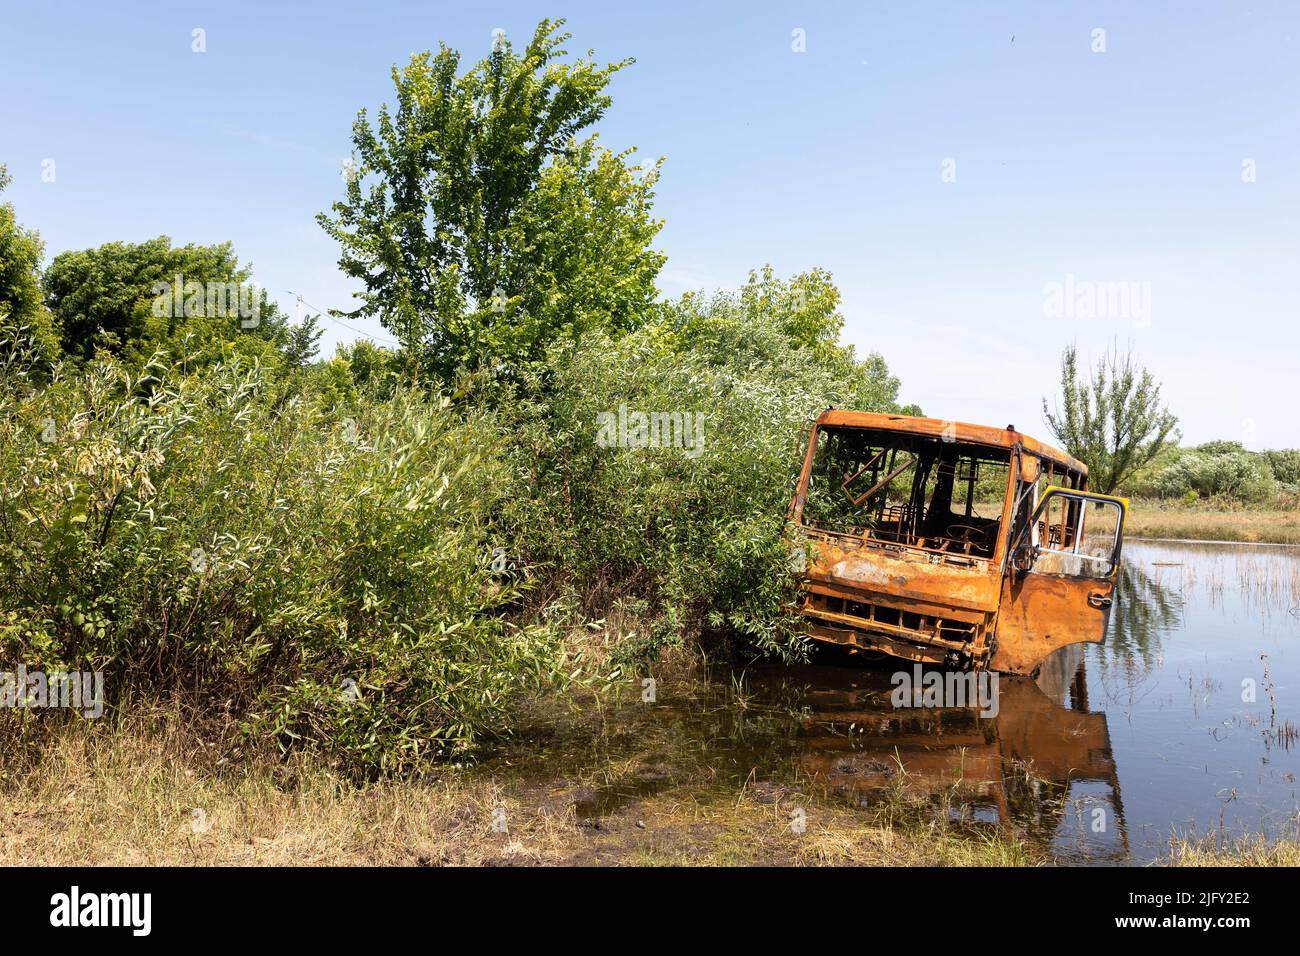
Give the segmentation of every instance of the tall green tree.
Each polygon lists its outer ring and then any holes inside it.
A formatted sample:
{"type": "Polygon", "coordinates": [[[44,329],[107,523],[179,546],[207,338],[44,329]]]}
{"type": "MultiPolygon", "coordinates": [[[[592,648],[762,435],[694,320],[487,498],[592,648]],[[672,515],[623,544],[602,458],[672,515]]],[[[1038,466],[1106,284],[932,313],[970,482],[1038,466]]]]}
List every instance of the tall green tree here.
{"type": "Polygon", "coordinates": [[[544,20],[522,52],[498,35],[491,54],[460,74],[460,54],[442,45],[437,54],[423,53],[392,73],[397,105],[381,107],[374,125],[362,109],[353,127],[354,165],[347,170],[346,197],[317,219],[342,246],[340,268],[363,283],[360,308],[345,315],[375,317],[401,340],[410,360],[445,379],[461,368],[497,371],[510,377],[543,358],[548,345],[596,328],[616,335],[640,326],[651,310],[664,257],[649,246],[663,224],[650,216],[659,162],[643,172],[629,164],[631,150],[616,154],[600,146],[590,130],[612,103],[606,89],[613,75],[632,60],[598,66],[588,57],[565,63],[563,21],[544,20]]]}
{"type": "Polygon", "coordinates": [[[1168,447],[1178,444],[1177,418],[1160,402],[1160,386],[1150,371],[1139,365],[1130,350],[1121,355],[1116,345],[1112,345],[1097,362],[1088,379],[1080,374],[1076,346],[1070,345],[1063,352],[1061,368],[1061,394],[1054,411],[1043,398],[1043,413],[1049,428],[1069,453],[1089,466],[1089,487],[1102,493],[1111,493],[1168,447]]]}
{"type": "MultiPolygon", "coordinates": [[[[44,247],[37,231],[24,228],[17,221],[12,203],[0,203],[0,323],[24,329],[23,340],[28,342],[39,357],[48,361],[57,356],[58,338],[52,319],[42,302],[39,273],[44,247]]],[[[13,181],[5,167],[0,164],[0,193],[13,181]]]]}
{"type": "Polygon", "coordinates": [[[84,360],[101,348],[135,362],[147,360],[156,349],[215,358],[233,352],[289,366],[303,365],[313,354],[320,334],[312,317],[299,326],[292,325],[265,292],[251,285],[251,269],[240,264],[230,244],[173,246],[167,236],[140,243],[111,242],[92,249],[65,252],[55,257],[44,276],[46,302],[58,321],[63,352],[84,360]]]}

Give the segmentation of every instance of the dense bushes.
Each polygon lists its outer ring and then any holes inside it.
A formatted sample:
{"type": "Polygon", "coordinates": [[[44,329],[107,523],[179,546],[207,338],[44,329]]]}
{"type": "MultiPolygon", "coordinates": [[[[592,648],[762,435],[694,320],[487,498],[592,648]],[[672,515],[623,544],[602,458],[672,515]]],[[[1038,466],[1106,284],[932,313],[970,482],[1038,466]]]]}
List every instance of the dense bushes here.
{"type": "Polygon", "coordinates": [[[1216,441],[1177,451],[1145,480],[1135,483],[1135,490],[1160,497],[1181,498],[1189,501],[1204,498],[1218,498],[1250,503],[1300,490],[1300,452],[1289,450],[1249,452],[1238,442],[1216,441]]]}
{"type": "Polygon", "coordinates": [[[109,698],[191,689],[204,702],[224,702],[253,735],[309,742],[360,773],[401,767],[428,755],[457,751],[502,725],[514,691],[549,676],[560,663],[550,628],[513,625],[501,614],[516,592],[490,571],[487,521],[509,479],[489,421],[406,389],[338,415],[315,397],[238,361],[184,376],[175,365],[150,364],[145,378],[133,379],[118,361],[102,356],[73,378],[58,369],[50,386],[30,391],[18,362],[7,363],[0,384],[0,625],[0,660],[23,660],[29,668],[104,670],[109,698]]]}
{"type": "Polygon", "coordinates": [[[1282,449],[1278,450],[1266,450],[1260,453],[1267,461],[1274,478],[1292,492],[1300,491],[1300,449],[1282,449]]]}
{"type": "Polygon", "coordinates": [[[467,377],[447,400],[409,382],[399,354],[359,345],[305,371],[246,360],[122,359],[103,351],[88,362],[43,365],[29,332],[0,331],[0,655],[33,668],[103,670],[110,700],[179,694],[205,714],[230,712],[253,737],[317,748],[358,774],[401,769],[431,756],[460,752],[508,725],[516,693],[581,673],[563,652],[560,625],[598,619],[621,600],[640,618],[639,636],[615,648],[615,664],[633,665],[701,631],[736,636],[750,651],[797,656],[804,647],[788,611],[790,556],[782,531],[808,421],[828,405],[893,410],[898,386],[878,355],[861,361],[838,343],[838,293],[823,273],[782,281],[765,272],[738,293],[687,297],[658,309],[655,320],[619,338],[597,330],[560,345],[518,386],[507,378],[467,377]],[[491,556],[523,568],[502,574],[491,556]]]}
{"type": "Polygon", "coordinates": [[[512,447],[515,492],[506,519],[516,546],[529,560],[546,567],[581,600],[627,597],[644,602],[646,633],[638,646],[623,648],[625,657],[646,656],[702,626],[743,634],[755,650],[795,655],[803,647],[781,606],[788,597],[789,552],[782,540],[784,517],[802,454],[802,426],[831,404],[869,409],[893,409],[898,386],[877,355],[862,363],[835,342],[837,293],[819,273],[780,284],[767,272],[738,294],[687,297],[666,308],[658,321],[616,340],[598,333],[552,355],[545,381],[535,381],[533,399],[502,410],[516,439],[512,447]],[[827,312],[821,320],[796,310],[827,312]]]}
{"type": "Polygon", "coordinates": [[[1190,493],[1197,497],[1225,497],[1248,501],[1261,499],[1269,494],[1274,484],[1266,460],[1246,453],[1234,453],[1207,455],[1192,453],[1180,456],[1178,460],[1158,474],[1153,481],[1153,490],[1162,497],[1187,497],[1190,493]]]}

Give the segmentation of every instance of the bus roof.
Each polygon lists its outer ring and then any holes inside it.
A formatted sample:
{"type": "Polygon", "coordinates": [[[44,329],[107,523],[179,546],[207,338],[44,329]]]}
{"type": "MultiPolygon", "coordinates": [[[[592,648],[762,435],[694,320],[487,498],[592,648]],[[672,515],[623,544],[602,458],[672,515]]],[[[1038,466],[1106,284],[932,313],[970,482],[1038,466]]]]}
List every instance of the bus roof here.
{"type": "Polygon", "coordinates": [[[817,420],[817,426],[849,427],[898,432],[942,439],[946,435],[956,441],[1011,449],[1018,444],[1028,452],[1063,469],[1087,476],[1088,470],[1086,465],[1062,451],[1017,431],[1010,426],[1001,429],[993,427],[931,418],[835,409],[831,408],[821,414],[817,420]]]}

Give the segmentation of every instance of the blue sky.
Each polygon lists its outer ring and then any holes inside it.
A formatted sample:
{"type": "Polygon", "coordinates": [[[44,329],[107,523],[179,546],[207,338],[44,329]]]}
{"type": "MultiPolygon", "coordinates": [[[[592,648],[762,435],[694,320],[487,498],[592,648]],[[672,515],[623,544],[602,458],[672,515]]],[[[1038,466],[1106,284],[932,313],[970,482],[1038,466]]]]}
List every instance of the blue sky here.
{"type": "MultiPolygon", "coordinates": [[[[1044,433],[1039,398],[1055,389],[1058,354],[1067,341],[1094,357],[1112,340],[1131,346],[1160,379],[1189,443],[1225,436],[1258,447],[1300,446],[1300,420],[1293,411],[1300,328],[1296,283],[1300,220],[1300,5],[1211,3],[559,3],[28,3],[0,0],[0,158],[16,179],[5,196],[46,241],[47,253],[166,234],[178,243],[232,240],[259,280],[293,313],[292,289],[318,308],[351,307],[349,282],[336,272],[337,249],[313,220],[342,190],[339,168],[356,111],[391,99],[390,66],[443,40],[475,59],[489,49],[495,27],[521,42],[543,15],[567,17],[572,53],[593,49],[600,60],[638,59],[613,82],[614,107],[600,127],[603,142],[667,160],[658,191],[664,293],[739,285],[750,269],[770,262],[781,274],[825,266],[843,288],[847,341],[883,354],[903,382],[902,396],[932,415],[1044,433]],[[1051,289],[1079,294],[1123,287],[1135,294],[1127,309],[1052,308],[1051,289]],[[207,53],[191,52],[193,29],[206,30],[207,53]]],[[[327,322],[326,352],[356,333],[327,322]]]]}

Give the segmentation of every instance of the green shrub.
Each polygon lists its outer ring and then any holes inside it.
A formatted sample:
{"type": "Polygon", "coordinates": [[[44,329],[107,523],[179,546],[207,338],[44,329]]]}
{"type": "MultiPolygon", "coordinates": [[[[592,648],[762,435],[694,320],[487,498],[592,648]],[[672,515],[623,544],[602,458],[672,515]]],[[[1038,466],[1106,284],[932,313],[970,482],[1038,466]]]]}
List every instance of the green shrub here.
{"type": "MultiPolygon", "coordinates": [[[[1186,497],[1192,492],[1197,497],[1223,497],[1246,501],[1258,501],[1275,493],[1277,488],[1266,458],[1248,452],[1219,447],[1209,451],[1200,450],[1184,453],[1174,462],[1156,474],[1152,480],[1152,490],[1162,497],[1186,497]]],[[[1211,443],[1218,445],[1230,445],[1233,443],[1211,443]]]]}
{"type": "Polygon", "coordinates": [[[489,522],[510,479],[491,421],[408,389],[359,404],[355,416],[342,420],[319,398],[238,360],[189,374],[155,362],[136,380],[119,361],[102,355],[74,378],[57,368],[49,386],[32,390],[14,368],[0,371],[0,616],[1,660],[25,662],[29,668],[103,670],[110,700],[186,691],[202,703],[226,701],[251,735],[318,748],[357,774],[400,769],[424,758],[462,751],[504,726],[513,693],[558,673],[557,636],[545,625],[515,626],[505,614],[519,592],[489,568],[489,522]]]}
{"type": "Polygon", "coordinates": [[[850,351],[807,332],[818,324],[832,337],[838,321],[795,321],[790,310],[810,303],[833,311],[839,293],[816,288],[821,274],[780,284],[766,272],[740,294],[686,297],[665,309],[659,321],[617,339],[597,333],[552,354],[545,379],[535,382],[536,398],[502,410],[516,438],[513,443],[514,491],[504,517],[519,550],[597,604],[613,595],[643,598],[649,619],[631,659],[652,657],[657,648],[704,628],[740,633],[753,650],[798,656],[805,645],[788,610],[791,554],[782,532],[807,434],[803,426],[829,405],[870,409],[893,409],[898,385],[877,355],[860,363],[850,351]],[[682,440],[638,448],[635,413],[668,415],[691,429],[682,440]]]}
{"type": "Polygon", "coordinates": [[[1268,461],[1274,476],[1278,481],[1288,486],[1300,486],[1300,449],[1280,449],[1278,450],[1266,450],[1261,453],[1268,461]]]}

